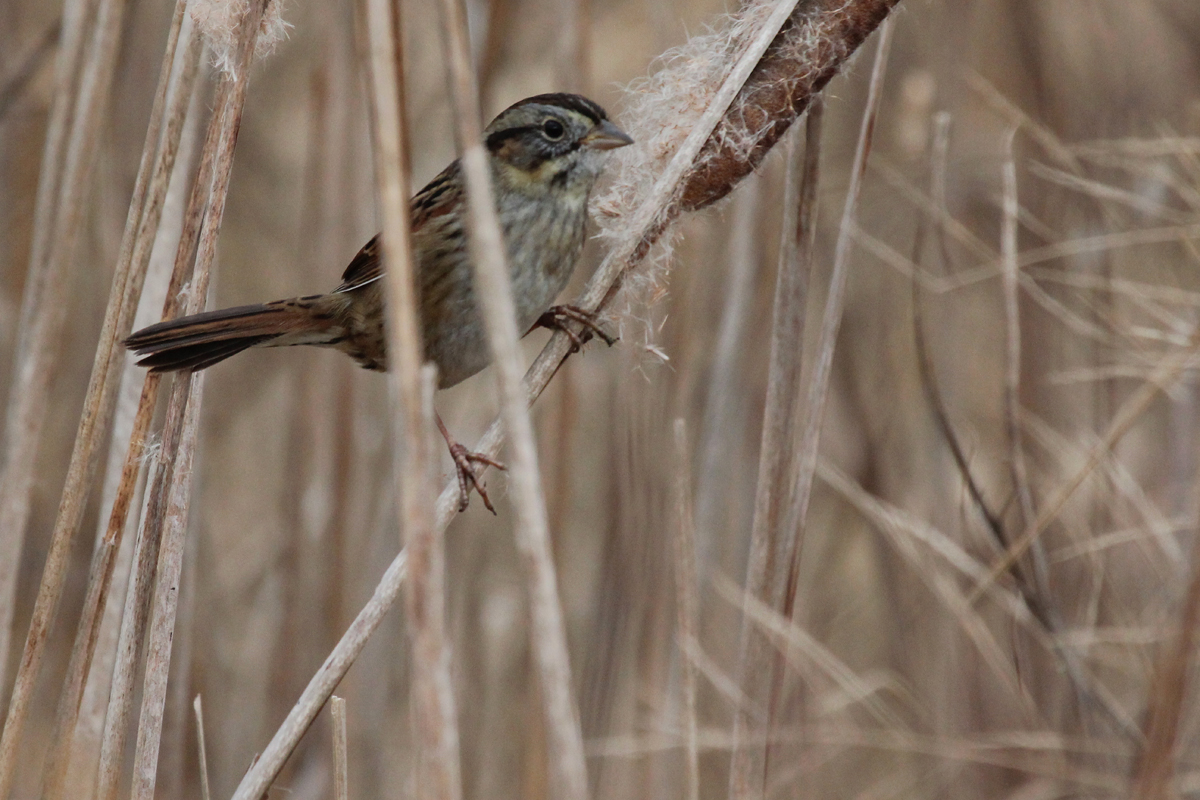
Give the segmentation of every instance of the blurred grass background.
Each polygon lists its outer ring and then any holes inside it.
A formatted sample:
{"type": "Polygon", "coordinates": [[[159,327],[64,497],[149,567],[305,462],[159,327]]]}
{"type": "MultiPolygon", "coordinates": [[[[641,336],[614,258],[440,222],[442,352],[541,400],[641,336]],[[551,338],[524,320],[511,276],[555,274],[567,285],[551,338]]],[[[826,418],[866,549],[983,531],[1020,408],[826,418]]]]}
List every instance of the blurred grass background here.
{"type": "MultiPolygon", "coordinates": [[[[1200,317],[1200,7],[1188,0],[956,1],[901,3],[882,110],[864,193],[821,456],[849,480],[817,483],[808,521],[795,624],[812,639],[792,638],[767,779],[769,797],[1123,797],[1141,743],[1080,697],[1056,653],[1070,648],[1131,720],[1142,720],[1155,660],[1176,625],[1200,515],[1200,399],[1191,369],[1152,405],[1074,496],[1043,537],[1060,631],[1040,637],[989,598],[965,612],[946,601],[973,588],[917,524],[938,530],[986,569],[996,554],[928,400],[913,339],[916,295],[944,408],[981,490],[1013,539],[1023,530],[1012,484],[1004,414],[1006,326],[998,263],[1003,169],[1014,126],[1022,254],[1020,421],[1035,509],[1075,473],[1123,403],[1166,356],[1191,345],[1200,317]],[[935,112],[951,114],[947,168],[944,254],[928,197],[935,112]],[[1000,650],[1015,696],[979,649],[983,636],[1000,650]],[[1121,235],[1154,230],[1157,243],[1129,246],[1121,235]]],[[[736,590],[743,580],[757,469],[785,166],[781,149],[722,206],[684,219],[666,291],[621,320],[622,342],[573,357],[534,410],[593,792],[597,798],[678,797],[684,785],[672,559],[674,477],[684,467],[693,475],[701,582],[701,797],[725,796],[740,627],[736,590]],[[686,419],[695,458],[681,466],[672,456],[671,420],[686,419]]],[[[213,792],[227,797],[397,551],[385,382],[333,352],[253,351],[213,369],[209,378],[158,794],[199,796],[190,697],[204,696],[213,792]]],[[[221,242],[214,304],[224,306],[327,290],[377,226],[364,86],[356,56],[353,5],[287,2],[288,39],[254,69],[221,242]]],[[[525,603],[502,475],[488,474],[499,519],[474,502],[448,532],[448,603],[467,797],[547,797],[541,717],[529,658],[525,603]]],[[[132,5],[86,224],[70,278],[70,322],[58,357],[15,616],[17,642],[24,638],[96,342],[171,7],[142,0],[132,5]]],[[[564,7],[555,0],[476,0],[471,7],[487,117],[530,93],[577,88],[620,116],[623,85],[651,70],[653,59],[729,9],[712,0],[584,0],[581,51],[563,43],[564,7]]],[[[351,798],[404,795],[412,769],[403,614],[393,609],[337,693],[349,701],[351,798]]],[[[7,395],[53,71],[50,56],[0,119],[0,396],[7,395]]],[[[403,2],[414,187],[455,156],[434,6],[403,2]]],[[[819,317],[868,78],[865,55],[827,88],[818,245],[811,281],[809,320],[819,317]]],[[[86,575],[88,546],[78,547],[15,796],[33,797],[86,575]]],[[[10,0],[0,5],[0,79],[13,73],[58,18],[57,4],[10,0]]],[[[273,797],[330,796],[329,720],[322,716],[273,789],[273,797]]],[[[473,441],[496,411],[490,372],[438,396],[439,410],[461,440],[473,441]]],[[[1179,794],[1200,792],[1197,703],[1188,695],[1177,749],[1179,794]]],[[[80,798],[92,780],[83,767],[70,776],[80,798]]],[[[593,244],[576,280],[579,286],[600,255],[593,244]]],[[[528,336],[530,358],[546,334],[528,336]]]]}

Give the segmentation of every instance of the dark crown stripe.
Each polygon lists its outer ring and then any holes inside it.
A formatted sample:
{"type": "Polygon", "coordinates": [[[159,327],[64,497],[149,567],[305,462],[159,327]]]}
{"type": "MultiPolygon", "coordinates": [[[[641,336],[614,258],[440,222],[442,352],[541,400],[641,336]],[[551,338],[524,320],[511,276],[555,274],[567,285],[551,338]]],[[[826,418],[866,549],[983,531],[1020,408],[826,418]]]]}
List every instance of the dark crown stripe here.
{"type": "Polygon", "coordinates": [[[536,104],[557,106],[575,111],[591,119],[594,124],[607,119],[607,114],[603,108],[589,99],[576,94],[560,93],[548,93],[534,96],[521,100],[509,107],[506,111],[532,104],[536,104]]]}

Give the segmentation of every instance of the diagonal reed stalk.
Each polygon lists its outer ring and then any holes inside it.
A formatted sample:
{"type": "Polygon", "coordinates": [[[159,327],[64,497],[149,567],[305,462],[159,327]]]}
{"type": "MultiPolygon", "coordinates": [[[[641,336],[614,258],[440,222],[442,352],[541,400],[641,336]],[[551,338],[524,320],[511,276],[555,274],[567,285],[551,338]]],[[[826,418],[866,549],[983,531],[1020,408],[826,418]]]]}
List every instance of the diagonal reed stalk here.
{"type": "MultiPolygon", "coordinates": [[[[724,196],[761,161],[790,124],[837,73],[872,31],[884,20],[899,0],[820,0],[779,19],[772,14],[722,75],[721,85],[692,129],[693,135],[671,148],[671,163],[660,170],[653,186],[631,203],[620,235],[576,304],[585,309],[602,309],[614,300],[626,277],[645,259],[653,244],[682,211],[699,209],[724,196]],[[744,125],[761,123],[764,118],[772,123],[750,151],[730,150],[713,130],[737,133],[744,125]],[[725,114],[739,91],[750,99],[734,115],[725,114]]],[[[261,797],[399,594],[407,569],[407,552],[401,551],[388,567],[372,594],[235,790],[234,800],[256,800],[261,797]]],[[[532,403],[540,395],[568,355],[572,344],[566,334],[556,332],[524,375],[525,402],[532,403]]],[[[443,532],[457,513],[459,494],[456,480],[449,482],[437,499],[435,528],[443,532]]],[[[503,439],[502,424],[496,420],[472,449],[491,457],[497,456],[503,439]]]]}

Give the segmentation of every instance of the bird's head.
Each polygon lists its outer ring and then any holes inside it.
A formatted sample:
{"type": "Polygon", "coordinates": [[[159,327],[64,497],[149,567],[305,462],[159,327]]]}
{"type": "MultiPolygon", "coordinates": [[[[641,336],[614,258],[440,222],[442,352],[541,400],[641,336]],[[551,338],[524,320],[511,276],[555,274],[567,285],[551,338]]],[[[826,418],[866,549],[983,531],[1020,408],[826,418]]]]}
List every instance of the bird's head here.
{"type": "Polygon", "coordinates": [[[631,144],[633,140],[609,120],[605,111],[597,104],[579,95],[555,93],[539,95],[522,100],[500,113],[484,131],[485,144],[492,158],[497,177],[511,188],[531,192],[572,189],[590,190],[603,165],[607,151],[631,144]]]}

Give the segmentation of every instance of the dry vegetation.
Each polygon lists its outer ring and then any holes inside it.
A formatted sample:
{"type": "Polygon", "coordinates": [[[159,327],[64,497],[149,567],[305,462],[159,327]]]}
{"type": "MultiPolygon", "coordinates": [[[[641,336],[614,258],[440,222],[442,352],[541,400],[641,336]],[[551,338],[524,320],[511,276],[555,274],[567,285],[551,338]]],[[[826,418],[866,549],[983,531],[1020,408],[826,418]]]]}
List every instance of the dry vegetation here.
{"type": "MultiPolygon", "coordinates": [[[[694,126],[680,115],[702,110],[776,4],[755,2],[728,47],[717,0],[467,0],[484,117],[528,94],[570,88],[600,100],[644,146],[624,154],[597,206],[604,226],[569,293],[637,258],[621,295],[595,284],[623,338],[566,360],[532,411],[545,508],[516,514],[508,475],[487,474],[498,518],[475,499],[441,539],[422,539],[411,557],[413,606],[388,611],[273,784],[272,798],[376,798],[431,794],[474,798],[681,797],[963,798],[1170,797],[1200,794],[1200,702],[1190,686],[1200,614],[1200,383],[1200,6],[1192,0],[904,0],[893,15],[890,54],[874,35],[824,91],[823,123],[784,127],[779,92],[800,98],[794,65],[830,53],[821,37],[767,50],[774,67],[753,73],[765,118],[738,99],[679,198],[687,208],[724,193],[745,158],[761,165],[721,205],[682,214],[643,264],[639,225],[658,232],[664,217],[634,215],[694,126]],[[546,609],[530,608],[530,563],[512,529],[540,513],[550,534],[588,787],[572,786],[571,739],[548,691],[546,609]],[[443,633],[413,607],[443,584],[452,698],[416,700],[443,633]],[[456,708],[457,729],[426,730],[433,708],[456,708]],[[653,59],[712,27],[709,48],[653,59]],[[870,94],[880,100],[870,148],[861,136],[870,94]]],[[[223,82],[205,50],[189,107],[184,66],[197,49],[180,46],[175,88],[154,99],[173,4],[92,0],[53,2],[0,3],[0,397],[8,398],[0,477],[0,697],[9,719],[0,748],[0,796],[229,798],[386,573],[393,597],[402,575],[389,382],[328,351],[254,351],[213,369],[199,385],[144,382],[112,342],[122,329],[159,318],[167,301],[197,307],[205,294],[170,283],[180,231],[199,242],[196,285],[220,230],[211,303],[228,305],[326,290],[379,222],[378,190],[404,173],[373,156],[370,104],[387,93],[365,75],[367,3],[286,2],[286,38],[248,70],[253,41],[230,32],[221,59],[240,79],[223,82]],[[209,180],[188,200],[196,170],[223,174],[220,149],[201,157],[206,136],[230,147],[248,82],[223,225],[209,180]],[[118,659],[129,584],[144,591],[149,659],[118,659]],[[139,158],[153,106],[181,136],[172,182],[170,159],[139,158]],[[163,549],[135,557],[139,512],[163,549]],[[125,536],[108,526],[113,501],[133,506],[125,536]],[[130,433],[147,424],[151,439],[125,463],[130,433]],[[184,224],[190,202],[209,210],[204,227],[184,224]],[[72,111],[58,97],[95,97],[72,111]],[[175,483],[154,470],[175,460],[175,483]]],[[[419,186],[456,155],[437,2],[401,1],[411,178],[419,186]]],[[[465,442],[479,436],[499,409],[493,371],[437,396],[440,413],[465,442]]],[[[406,500],[406,519],[446,519],[447,497],[406,500]]],[[[535,332],[523,346],[530,362],[547,337],[535,332]]],[[[841,8],[834,0],[801,0],[800,8],[841,8]]],[[[420,397],[415,371],[402,396],[420,397]]]]}

